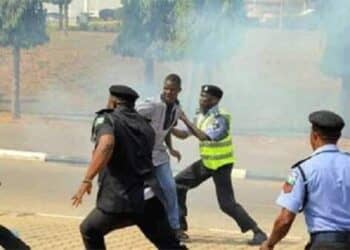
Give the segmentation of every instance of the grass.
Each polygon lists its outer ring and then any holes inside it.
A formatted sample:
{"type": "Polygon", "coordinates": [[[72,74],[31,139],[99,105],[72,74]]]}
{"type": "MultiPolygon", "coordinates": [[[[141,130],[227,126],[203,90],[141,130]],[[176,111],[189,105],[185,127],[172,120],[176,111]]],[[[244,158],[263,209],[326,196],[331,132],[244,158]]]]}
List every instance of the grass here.
{"type": "MultiPolygon", "coordinates": [[[[52,85],[63,85],[69,89],[79,89],[81,86],[81,76],[88,78],[95,74],[95,70],[99,68],[99,65],[106,65],[114,58],[113,54],[107,49],[113,41],[115,34],[99,33],[73,32],[69,32],[68,37],[61,32],[50,30],[50,43],[30,50],[22,50],[21,71],[21,77],[22,91],[23,95],[36,95],[37,92],[45,89],[52,85]]],[[[0,69],[1,83],[0,92],[6,95],[10,93],[12,74],[12,57],[10,48],[0,48],[0,69]]]]}

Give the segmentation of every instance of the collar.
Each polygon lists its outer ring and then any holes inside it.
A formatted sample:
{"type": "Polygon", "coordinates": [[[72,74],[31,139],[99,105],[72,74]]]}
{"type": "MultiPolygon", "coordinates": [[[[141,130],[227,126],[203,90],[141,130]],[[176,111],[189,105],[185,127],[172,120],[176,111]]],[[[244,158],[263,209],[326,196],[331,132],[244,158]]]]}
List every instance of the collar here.
{"type": "Polygon", "coordinates": [[[219,114],[219,106],[218,104],[214,106],[205,113],[205,115],[202,111],[201,113],[206,116],[212,115],[216,115],[219,114]]]}
{"type": "MultiPolygon", "coordinates": [[[[174,101],[176,102],[172,105],[176,106],[179,106],[180,104],[179,100],[178,99],[174,101]]],[[[164,100],[163,94],[161,94],[160,97],[160,101],[164,103],[165,104],[166,104],[164,100]]]]}
{"type": "Polygon", "coordinates": [[[118,105],[114,111],[129,112],[136,112],[134,108],[127,107],[122,105],[118,105]]]}
{"type": "Polygon", "coordinates": [[[331,151],[335,150],[339,150],[337,146],[334,144],[327,144],[325,145],[320,147],[313,152],[312,155],[313,156],[317,154],[322,152],[331,150],[331,151]]]}
{"type": "Polygon", "coordinates": [[[106,109],[102,109],[96,112],[95,113],[95,114],[100,115],[104,113],[109,113],[113,112],[113,109],[104,108],[106,109]]]}

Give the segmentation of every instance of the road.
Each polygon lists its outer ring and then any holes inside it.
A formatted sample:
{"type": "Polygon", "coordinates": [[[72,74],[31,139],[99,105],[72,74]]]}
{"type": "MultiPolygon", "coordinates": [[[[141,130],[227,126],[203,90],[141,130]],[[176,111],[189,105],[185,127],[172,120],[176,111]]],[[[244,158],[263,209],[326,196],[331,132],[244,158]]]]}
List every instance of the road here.
{"type": "MultiPolygon", "coordinates": [[[[45,163],[26,161],[22,161],[0,160],[0,176],[2,184],[0,191],[0,211],[5,211],[29,213],[40,213],[69,216],[85,216],[93,207],[96,195],[96,186],[95,184],[93,194],[85,199],[82,205],[76,209],[71,206],[70,198],[74,193],[83,177],[85,169],[81,166],[45,163]]],[[[281,183],[268,181],[239,180],[235,179],[233,180],[236,196],[239,201],[251,214],[265,230],[270,231],[273,220],[280,209],[273,202],[280,191],[281,183]]],[[[219,210],[212,181],[208,181],[195,190],[191,191],[188,195],[189,219],[191,227],[198,228],[205,228],[216,232],[233,233],[239,230],[236,224],[228,217],[219,210]]],[[[302,240],[306,241],[306,234],[302,216],[299,216],[290,234],[291,239],[302,240]]]]}

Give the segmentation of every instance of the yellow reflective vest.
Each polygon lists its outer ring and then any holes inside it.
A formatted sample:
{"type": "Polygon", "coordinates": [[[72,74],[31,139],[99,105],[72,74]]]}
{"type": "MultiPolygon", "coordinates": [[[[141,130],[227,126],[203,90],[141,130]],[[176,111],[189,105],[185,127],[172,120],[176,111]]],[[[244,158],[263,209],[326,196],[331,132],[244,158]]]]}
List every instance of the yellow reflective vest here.
{"type": "Polygon", "coordinates": [[[200,142],[200,155],[203,163],[205,167],[212,170],[216,170],[225,165],[230,164],[235,162],[234,153],[234,148],[232,140],[231,115],[227,112],[221,109],[215,115],[215,113],[207,115],[199,114],[197,118],[197,122],[196,124],[198,128],[204,132],[210,127],[214,126],[215,120],[218,115],[222,115],[227,119],[229,128],[228,135],[220,141],[216,141],[206,140],[200,142]]]}

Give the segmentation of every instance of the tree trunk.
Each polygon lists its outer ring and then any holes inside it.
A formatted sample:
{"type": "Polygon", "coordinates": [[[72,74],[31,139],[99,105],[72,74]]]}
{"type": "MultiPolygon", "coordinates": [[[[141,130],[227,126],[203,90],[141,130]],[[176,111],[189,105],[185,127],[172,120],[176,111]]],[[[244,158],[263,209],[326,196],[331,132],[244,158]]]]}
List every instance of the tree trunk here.
{"type": "Polygon", "coordinates": [[[145,84],[152,85],[154,84],[154,60],[150,58],[145,58],[144,61],[145,70],[144,73],[145,80],[145,84]]]}
{"type": "Polygon", "coordinates": [[[63,4],[59,4],[59,30],[62,31],[63,29],[63,4]]]}
{"type": "Polygon", "coordinates": [[[342,86],[340,98],[341,111],[346,124],[345,129],[344,127],[343,135],[347,137],[350,137],[350,76],[348,76],[342,78],[342,86]]]}
{"type": "Polygon", "coordinates": [[[67,34],[69,27],[69,4],[67,2],[67,0],[66,0],[64,4],[64,30],[65,34],[67,34]]]}
{"type": "Polygon", "coordinates": [[[20,102],[20,47],[14,45],[13,50],[13,75],[12,96],[12,100],[11,98],[12,104],[11,110],[12,112],[12,118],[15,119],[19,119],[21,115],[20,102]]]}

